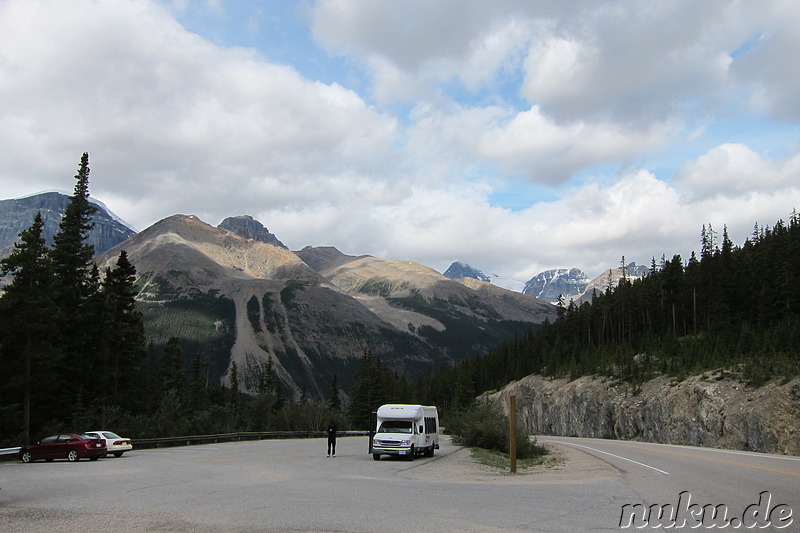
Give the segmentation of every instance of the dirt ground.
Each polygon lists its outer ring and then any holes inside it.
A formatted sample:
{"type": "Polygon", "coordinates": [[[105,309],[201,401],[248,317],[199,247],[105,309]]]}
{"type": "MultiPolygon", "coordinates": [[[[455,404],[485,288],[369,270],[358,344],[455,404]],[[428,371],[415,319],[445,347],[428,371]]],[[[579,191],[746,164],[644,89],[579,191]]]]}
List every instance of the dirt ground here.
{"type": "Polygon", "coordinates": [[[422,481],[436,481],[472,483],[477,482],[506,483],[512,484],[585,483],[589,481],[601,481],[619,478],[619,472],[607,463],[579,450],[569,447],[549,443],[545,445],[551,453],[545,457],[543,464],[523,470],[518,469],[517,473],[504,472],[481,464],[472,457],[470,449],[462,449],[433,461],[399,472],[399,476],[422,481]]]}

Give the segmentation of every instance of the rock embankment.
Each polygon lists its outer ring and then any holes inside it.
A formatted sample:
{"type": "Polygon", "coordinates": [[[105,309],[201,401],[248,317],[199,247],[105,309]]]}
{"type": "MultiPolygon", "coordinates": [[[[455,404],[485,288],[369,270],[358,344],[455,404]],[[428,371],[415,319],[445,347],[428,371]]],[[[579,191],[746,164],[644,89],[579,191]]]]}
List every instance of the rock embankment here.
{"type": "Polygon", "coordinates": [[[606,438],[726,448],[772,453],[800,455],[800,377],[785,384],[772,383],[758,388],[752,388],[733,380],[695,376],[680,382],[668,377],[660,377],[646,383],[635,394],[632,385],[595,377],[583,377],[575,380],[553,379],[532,375],[509,384],[501,391],[486,395],[490,401],[499,403],[507,413],[509,396],[516,395],[518,416],[532,434],[606,438]]]}

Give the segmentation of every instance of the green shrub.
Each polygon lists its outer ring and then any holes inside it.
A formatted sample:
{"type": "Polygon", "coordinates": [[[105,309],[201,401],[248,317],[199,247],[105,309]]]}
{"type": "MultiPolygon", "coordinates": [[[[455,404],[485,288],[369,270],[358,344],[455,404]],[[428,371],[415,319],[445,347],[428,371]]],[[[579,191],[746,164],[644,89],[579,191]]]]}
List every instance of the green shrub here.
{"type": "MultiPolygon", "coordinates": [[[[452,435],[453,443],[469,447],[477,447],[509,454],[509,441],[508,436],[509,420],[499,407],[488,402],[477,402],[469,409],[456,413],[447,424],[447,430],[452,435]]],[[[528,432],[521,424],[517,422],[516,433],[516,455],[520,460],[548,454],[546,449],[532,441],[528,432]]]]}

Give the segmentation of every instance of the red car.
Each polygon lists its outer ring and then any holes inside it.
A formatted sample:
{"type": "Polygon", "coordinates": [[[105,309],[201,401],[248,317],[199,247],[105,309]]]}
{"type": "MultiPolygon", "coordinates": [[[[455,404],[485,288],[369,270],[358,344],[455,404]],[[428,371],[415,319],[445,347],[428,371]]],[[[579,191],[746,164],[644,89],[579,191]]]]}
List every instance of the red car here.
{"type": "Polygon", "coordinates": [[[38,444],[21,447],[18,456],[23,462],[28,463],[40,459],[50,461],[64,458],[71,462],[77,461],[81,458],[88,458],[93,461],[107,454],[106,440],[94,438],[84,434],[59,434],[44,438],[38,444]]]}

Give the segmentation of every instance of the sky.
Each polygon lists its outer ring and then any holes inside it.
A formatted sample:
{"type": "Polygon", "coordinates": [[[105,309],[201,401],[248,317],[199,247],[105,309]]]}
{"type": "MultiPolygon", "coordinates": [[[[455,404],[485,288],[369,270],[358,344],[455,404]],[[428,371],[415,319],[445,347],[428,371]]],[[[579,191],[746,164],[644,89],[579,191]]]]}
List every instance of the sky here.
{"type": "Polygon", "coordinates": [[[548,268],[578,267],[591,278],[624,260],[641,264],[698,251],[703,224],[741,245],[757,225],[770,227],[800,207],[800,1],[668,0],[241,0],[0,0],[0,199],[15,198],[49,190],[71,191],[82,152],[90,153],[90,193],[138,231],[172,214],[192,214],[215,226],[228,216],[250,214],[293,250],[309,246],[334,246],[345,253],[415,261],[442,272],[455,260],[492,274],[524,282],[548,268]]]}

